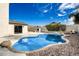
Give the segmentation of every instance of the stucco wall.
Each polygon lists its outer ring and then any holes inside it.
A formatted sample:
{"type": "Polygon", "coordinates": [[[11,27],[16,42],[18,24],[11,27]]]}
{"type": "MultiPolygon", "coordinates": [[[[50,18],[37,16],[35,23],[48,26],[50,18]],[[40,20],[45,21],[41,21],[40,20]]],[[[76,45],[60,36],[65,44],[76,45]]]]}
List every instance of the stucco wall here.
{"type": "Polygon", "coordinates": [[[9,12],[8,14],[9,10],[9,4],[7,3],[0,3],[0,37],[8,35],[8,28],[9,22],[8,24],[9,20],[9,12]]]}
{"type": "Polygon", "coordinates": [[[14,25],[13,24],[9,24],[9,26],[8,31],[9,35],[14,35],[14,25]]]}
{"type": "Polygon", "coordinates": [[[23,26],[23,33],[24,35],[28,34],[28,26],[23,26]]]}
{"type": "Polygon", "coordinates": [[[66,32],[70,32],[70,31],[74,30],[78,32],[79,32],[79,25],[77,24],[73,25],[66,25],[66,32]]]}
{"type": "Polygon", "coordinates": [[[14,31],[14,26],[16,25],[12,24],[9,24],[8,31],[9,35],[26,35],[28,31],[28,26],[26,25],[27,26],[22,26],[22,33],[15,34],[14,31]]]}

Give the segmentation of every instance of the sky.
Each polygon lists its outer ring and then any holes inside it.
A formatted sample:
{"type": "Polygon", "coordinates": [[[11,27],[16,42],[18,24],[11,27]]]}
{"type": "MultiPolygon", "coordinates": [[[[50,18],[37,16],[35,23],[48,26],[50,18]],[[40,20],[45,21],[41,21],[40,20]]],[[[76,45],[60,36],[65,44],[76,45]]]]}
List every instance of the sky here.
{"type": "Polygon", "coordinates": [[[17,20],[15,21],[23,22],[30,25],[39,26],[43,26],[49,24],[53,22],[61,22],[63,24],[73,24],[73,23],[72,19],[69,19],[69,15],[72,13],[76,12],[78,10],[74,9],[79,6],[79,4],[77,3],[10,3],[9,8],[9,19],[12,20],[17,20]]]}

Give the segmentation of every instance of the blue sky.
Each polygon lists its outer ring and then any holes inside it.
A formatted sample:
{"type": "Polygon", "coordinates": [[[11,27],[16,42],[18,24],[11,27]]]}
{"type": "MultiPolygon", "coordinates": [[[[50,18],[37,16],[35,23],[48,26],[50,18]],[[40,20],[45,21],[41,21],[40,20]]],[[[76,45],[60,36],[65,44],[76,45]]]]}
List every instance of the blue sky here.
{"type": "Polygon", "coordinates": [[[78,7],[79,5],[78,3],[11,3],[9,6],[9,18],[10,20],[14,20],[26,23],[26,24],[33,25],[43,26],[48,24],[52,22],[60,22],[64,24],[73,22],[68,18],[70,17],[68,17],[70,13],[76,12],[75,7],[78,7]]]}

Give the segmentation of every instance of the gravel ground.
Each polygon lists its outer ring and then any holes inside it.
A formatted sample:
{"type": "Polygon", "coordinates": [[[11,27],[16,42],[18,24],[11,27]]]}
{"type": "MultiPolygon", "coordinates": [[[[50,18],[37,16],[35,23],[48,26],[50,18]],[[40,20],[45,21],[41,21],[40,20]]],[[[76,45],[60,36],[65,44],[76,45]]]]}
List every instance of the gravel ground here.
{"type": "MultiPolygon", "coordinates": [[[[70,34],[70,37],[66,37],[69,41],[69,43],[67,44],[57,45],[53,45],[45,49],[34,52],[28,53],[26,53],[27,56],[79,56],[79,35],[75,34],[70,34]]],[[[0,46],[0,56],[25,56],[25,54],[16,53],[10,51],[6,48],[1,48],[0,46]]]]}
{"type": "Polygon", "coordinates": [[[75,34],[68,34],[71,36],[67,37],[64,38],[66,38],[70,41],[69,42],[68,44],[56,45],[54,45],[43,50],[42,50],[35,52],[30,53],[26,53],[26,55],[31,56],[79,56],[79,35],[75,34]]]}

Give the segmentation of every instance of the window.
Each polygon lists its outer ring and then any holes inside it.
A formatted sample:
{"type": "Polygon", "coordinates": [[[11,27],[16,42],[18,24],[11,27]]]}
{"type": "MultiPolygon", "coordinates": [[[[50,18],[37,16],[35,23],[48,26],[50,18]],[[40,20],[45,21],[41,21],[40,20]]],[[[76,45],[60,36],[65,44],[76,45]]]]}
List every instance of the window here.
{"type": "Polygon", "coordinates": [[[22,26],[15,26],[14,28],[14,32],[15,34],[22,33],[22,26]]]}

